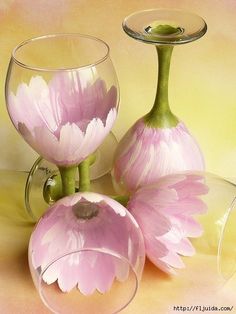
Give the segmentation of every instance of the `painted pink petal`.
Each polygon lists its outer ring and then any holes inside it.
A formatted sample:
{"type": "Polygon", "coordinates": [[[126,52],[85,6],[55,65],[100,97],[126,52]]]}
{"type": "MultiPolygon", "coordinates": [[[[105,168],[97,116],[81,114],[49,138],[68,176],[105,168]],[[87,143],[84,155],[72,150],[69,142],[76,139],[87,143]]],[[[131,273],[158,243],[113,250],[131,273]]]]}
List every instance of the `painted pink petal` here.
{"type": "Polygon", "coordinates": [[[66,292],[66,287],[62,287],[61,285],[61,281],[59,280],[62,267],[63,267],[63,260],[60,260],[56,261],[52,264],[46,266],[51,266],[47,268],[43,274],[42,278],[44,282],[48,284],[49,285],[56,282],[57,280],[60,281],[59,288],[64,292],[66,292]]]}
{"type": "MultiPolygon", "coordinates": [[[[155,234],[155,236],[160,236],[167,233],[171,228],[171,223],[170,223],[168,218],[164,217],[166,216],[160,212],[156,211],[155,210],[155,209],[145,202],[139,201],[137,205],[137,211],[135,211],[135,216],[136,220],[141,228],[142,229],[149,230],[147,231],[151,234],[155,234]],[[138,210],[141,206],[142,208],[142,213],[138,210]],[[141,214],[145,211],[145,215],[141,214]],[[150,220],[150,217],[152,217],[152,220],[150,220]]],[[[135,202],[131,202],[133,204],[129,203],[129,207],[132,206],[132,208],[136,208],[135,206],[135,202]]]]}
{"type": "Polygon", "coordinates": [[[65,165],[78,164],[96,149],[102,142],[105,137],[109,132],[111,127],[114,122],[117,114],[114,112],[108,115],[108,119],[105,127],[99,119],[92,120],[88,126],[85,135],[82,132],[76,124],[67,124],[62,127],[60,132],[59,139],[45,127],[35,128],[33,133],[32,133],[25,129],[20,124],[19,130],[29,144],[41,155],[55,164],[60,165],[65,165]]]}
{"type": "Polygon", "coordinates": [[[170,266],[176,268],[180,269],[185,268],[185,266],[182,260],[179,256],[179,255],[174,252],[170,251],[169,251],[167,255],[163,257],[160,258],[160,260],[164,262],[170,266]]]}
{"type": "Polygon", "coordinates": [[[115,186],[119,185],[125,190],[131,192],[135,191],[139,187],[149,184],[156,183],[159,178],[163,176],[181,171],[194,170],[204,170],[204,162],[202,154],[195,140],[190,134],[184,124],[181,121],[176,127],[170,128],[150,128],[146,126],[142,118],[134,124],[121,141],[118,146],[115,157],[114,165],[112,173],[115,186]]]}
{"type": "Polygon", "coordinates": [[[207,209],[207,205],[200,199],[199,198],[194,196],[195,197],[188,197],[169,204],[165,207],[165,211],[166,213],[175,215],[176,214],[180,214],[184,213],[188,215],[199,214],[201,214],[206,213],[207,209]]]}
{"type": "Polygon", "coordinates": [[[44,104],[47,102],[46,98],[48,94],[48,88],[46,83],[40,76],[36,76],[31,78],[29,85],[23,83],[19,85],[17,91],[16,95],[10,92],[8,106],[9,113],[16,127],[19,123],[24,124],[27,129],[31,130],[35,127],[42,126],[44,123],[42,119],[41,110],[37,107],[40,103],[44,104]],[[41,95],[39,95],[38,91],[41,91],[41,95]]]}
{"type": "Polygon", "coordinates": [[[147,188],[141,188],[134,194],[136,195],[135,199],[138,201],[142,201],[144,193],[145,195],[145,200],[149,199],[149,205],[152,206],[159,207],[157,208],[166,207],[177,202],[178,198],[178,196],[175,189],[164,189],[154,188],[151,186],[147,186],[147,188]]]}
{"type": "MultiPolygon", "coordinates": [[[[95,116],[104,122],[105,122],[108,113],[111,109],[116,107],[117,95],[116,87],[112,86],[107,92],[105,81],[98,79],[92,84],[91,83],[98,74],[93,71],[85,70],[87,69],[78,71],[64,72],[57,73],[49,83],[49,87],[52,97],[52,103],[55,103],[55,108],[60,108],[60,111],[57,110],[58,114],[61,118],[62,125],[67,122],[76,123],[79,121],[91,121],[95,116]]],[[[87,125],[85,124],[81,131],[84,131],[87,125]]]]}
{"type": "MultiPolygon", "coordinates": [[[[88,295],[92,293],[96,290],[102,293],[109,291],[115,279],[123,281],[129,277],[131,267],[135,269],[139,263],[140,256],[144,253],[144,246],[142,239],[141,231],[137,223],[122,205],[106,196],[89,192],[78,193],[62,199],[55,203],[39,221],[31,237],[29,249],[29,256],[33,269],[44,271],[43,280],[49,284],[56,282],[62,291],[68,292],[77,287],[83,294],[88,295]],[[91,207],[97,210],[96,215],[90,219],[86,220],[78,218],[76,213],[82,205],[91,207]]],[[[140,266],[144,267],[144,259],[140,266]]]]}
{"type": "Polygon", "coordinates": [[[104,293],[110,290],[116,275],[115,270],[114,260],[115,259],[110,256],[105,255],[105,256],[100,255],[99,254],[98,259],[96,266],[99,270],[100,271],[96,271],[95,278],[90,278],[96,282],[97,289],[100,293],[104,293]]]}
{"type": "Polygon", "coordinates": [[[172,218],[173,224],[174,224],[178,225],[181,230],[183,230],[183,233],[184,237],[198,237],[202,235],[203,231],[202,227],[199,222],[198,222],[192,217],[187,215],[179,214],[180,215],[176,215],[172,216],[172,218]]]}
{"type": "Polygon", "coordinates": [[[191,195],[192,196],[202,195],[207,194],[209,189],[208,188],[204,183],[204,182],[184,182],[177,185],[175,187],[178,192],[177,192],[180,199],[188,197],[191,195]],[[186,187],[187,185],[187,189],[186,187]]]}
{"type": "Polygon", "coordinates": [[[196,252],[188,237],[200,237],[203,231],[202,226],[198,223],[193,215],[205,213],[207,209],[206,205],[200,197],[204,195],[208,192],[208,188],[205,183],[203,176],[189,174],[180,174],[170,175],[161,178],[154,184],[139,188],[136,192],[132,194],[128,203],[127,207],[137,221],[143,233],[147,256],[154,264],[162,270],[168,273],[175,274],[174,268],[183,268],[184,265],[181,259],[180,255],[191,256],[196,252]]]}
{"type": "Polygon", "coordinates": [[[59,274],[57,276],[58,280],[58,284],[60,288],[63,292],[68,292],[75,288],[78,282],[79,270],[80,266],[81,267],[80,263],[81,255],[80,253],[75,253],[62,258],[61,262],[61,266],[59,274]]]}
{"type": "Polygon", "coordinates": [[[180,241],[180,242],[176,248],[176,252],[179,254],[186,256],[193,256],[195,253],[195,249],[192,244],[189,240],[190,239],[184,238],[180,241]]]}
{"type": "Polygon", "coordinates": [[[63,166],[78,164],[97,149],[111,129],[115,121],[117,114],[117,92],[114,86],[107,90],[105,82],[98,78],[94,83],[94,73],[88,70],[81,71],[70,71],[56,73],[48,84],[41,76],[32,77],[28,85],[24,83],[19,85],[15,94],[11,92],[8,96],[9,113],[15,126],[24,138],[38,153],[51,162],[58,165],[63,166]]]}

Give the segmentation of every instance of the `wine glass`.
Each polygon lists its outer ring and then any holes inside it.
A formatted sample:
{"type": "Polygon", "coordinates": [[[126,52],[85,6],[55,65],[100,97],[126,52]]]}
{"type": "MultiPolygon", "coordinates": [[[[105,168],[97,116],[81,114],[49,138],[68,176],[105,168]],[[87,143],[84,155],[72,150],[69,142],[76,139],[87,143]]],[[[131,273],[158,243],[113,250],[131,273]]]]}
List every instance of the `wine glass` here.
{"type": "Polygon", "coordinates": [[[145,260],[145,252],[142,234],[138,225],[130,213],[121,204],[106,196],[90,192],[80,192],[61,199],[51,206],[38,222],[31,236],[29,247],[29,263],[32,276],[36,287],[44,304],[54,313],[102,313],[117,313],[127,306],[135,296],[142,273],[145,260]]]}
{"type": "Polygon", "coordinates": [[[173,174],[162,177],[154,184],[141,187],[134,193],[130,197],[127,207],[138,223],[143,233],[147,257],[159,268],[169,274],[179,274],[179,278],[185,277],[184,284],[194,290],[201,288],[202,294],[220,292],[225,283],[236,273],[236,254],[235,250],[236,232],[235,228],[236,214],[236,185],[216,175],[205,172],[193,172],[187,171],[173,174]],[[206,275],[199,276],[199,269],[206,275]],[[191,274],[190,278],[185,276],[186,272],[191,274]]]}
{"type": "Polygon", "coordinates": [[[198,39],[206,33],[207,25],[203,19],[195,14],[180,10],[164,9],[151,9],[133,13],[124,19],[123,24],[124,31],[131,37],[143,43],[155,46],[158,57],[158,81],[154,103],[150,111],[142,117],[129,129],[120,142],[115,153],[114,164],[112,174],[115,189],[121,193],[130,192],[134,191],[139,187],[148,184],[155,183],[160,177],[180,171],[191,170],[205,171],[205,166],[204,157],[196,140],[190,133],[185,125],[171,110],[168,97],[168,88],[169,74],[171,58],[174,46],[189,43],[198,39]]]}
{"type": "MultiPolygon", "coordinates": [[[[119,98],[118,84],[114,68],[109,56],[109,46],[101,40],[90,36],[78,34],[53,34],[27,40],[17,46],[13,51],[6,79],[6,98],[8,113],[16,129],[30,146],[44,158],[58,167],[61,177],[61,183],[56,186],[58,190],[53,192],[59,197],[75,193],[75,179],[78,167],[85,159],[96,151],[110,131],[116,118],[119,98]]],[[[46,199],[51,198],[48,194],[46,199]]]]}

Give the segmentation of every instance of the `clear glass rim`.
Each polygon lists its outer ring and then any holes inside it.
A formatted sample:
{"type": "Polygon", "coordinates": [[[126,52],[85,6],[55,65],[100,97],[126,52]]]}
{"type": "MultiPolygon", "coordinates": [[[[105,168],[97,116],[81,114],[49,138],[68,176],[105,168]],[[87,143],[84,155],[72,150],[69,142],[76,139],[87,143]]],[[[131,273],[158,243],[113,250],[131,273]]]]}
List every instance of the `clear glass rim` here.
{"type": "Polygon", "coordinates": [[[126,17],[125,18],[122,23],[122,27],[126,34],[135,39],[148,44],[159,45],[178,45],[183,44],[194,41],[200,38],[206,33],[207,29],[207,25],[204,19],[198,15],[189,11],[181,9],[158,8],[151,8],[153,9],[140,10],[132,13],[126,17]],[[201,29],[194,33],[190,36],[180,37],[180,35],[175,36],[173,35],[158,35],[154,40],[155,35],[154,37],[152,33],[152,37],[143,32],[137,32],[128,27],[127,23],[129,19],[140,14],[155,12],[164,12],[164,11],[168,12],[173,12],[189,14],[189,15],[197,17],[203,22],[203,26],[201,29]]]}
{"type": "Polygon", "coordinates": [[[107,43],[101,39],[90,35],[87,35],[79,33],[59,33],[55,34],[50,34],[34,37],[23,41],[16,46],[13,50],[11,55],[11,59],[18,65],[29,70],[47,72],[69,71],[74,70],[83,69],[93,67],[103,62],[108,58],[110,53],[110,49],[107,43]],[[106,49],[104,56],[103,56],[92,63],[86,64],[82,66],[55,68],[37,67],[28,65],[20,61],[16,56],[17,52],[23,47],[33,42],[34,42],[51,38],[55,38],[66,37],[72,37],[70,38],[77,37],[84,38],[89,39],[89,40],[98,42],[103,45],[106,49]]]}
{"type": "Polygon", "coordinates": [[[54,313],[59,314],[58,312],[54,312],[56,311],[51,307],[47,301],[47,300],[44,295],[41,283],[42,283],[43,279],[42,277],[49,267],[51,266],[57,261],[69,255],[84,252],[96,252],[102,254],[110,255],[112,257],[119,259],[124,262],[128,264],[134,275],[135,281],[135,288],[130,298],[122,305],[114,312],[110,314],[117,314],[128,306],[134,298],[137,292],[139,286],[139,282],[138,275],[136,271],[127,258],[113,251],[108,249],[90,248],[82,248],[77,250],[66,253],[56,258],[52,261],[46,266],[44,268],[41,272],[39,276],[38,285],[39,294],[41,299],[47,308],[48,308],[54,313]]]}
{"type": "MultiPolygon", "coordinates": [[[[224,243],[224,238],[227,227],[228,220],[230,219],[230,216],[233,210],[236,210],[236,196],[235,196],[227,210],[225,214],[223,219],[223,223],[222,228],[220,234],[220,238],[218,247],[217,258],[217,265],[218,271],[221,276],[224,280],[228,280],[234,275],[234,271],[232,271],[226,274],[224,274],[223,268],[222,263],[223,265],[222,257],[223,259],[222,255],[224,243]]],[[[236,268],[236,259],[235,261],[235,270],[236,268]]]]}

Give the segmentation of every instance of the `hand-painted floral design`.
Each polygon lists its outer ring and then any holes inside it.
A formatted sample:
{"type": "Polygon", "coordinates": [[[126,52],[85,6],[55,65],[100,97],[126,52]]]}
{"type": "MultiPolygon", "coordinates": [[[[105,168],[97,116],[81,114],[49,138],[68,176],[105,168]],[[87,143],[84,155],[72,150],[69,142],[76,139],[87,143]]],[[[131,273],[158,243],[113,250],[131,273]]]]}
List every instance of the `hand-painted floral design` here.
{"type": "Polygon", "coordinates": [[[62,199],[53,205],[41,219],[37,225],[31,237],[29,248],[29,257],[32,273],[39,271],[42,275],[42,280],[48,284],[56,282],[63,292],[68,292],[77,286],[83,295],[90,295],[96,290],[102,293],[107,292],[111,287],[115,279],[122,282],[126,280],[129,276],[131,267],[140,274],[144,266],[145,254],[144,244],[142,234],[138,225],[132,216],[121,204],[106,196],[90,192],[78,193],[62,199]],[[81,218],[81,213],[87,219],[81,218]],[[119,256],[123,258],[115,257],[119,256]]]}
{"type": "Polygon", "coordinates": [[[15,126],[28,143],[41,155],[49,161],[60,166],[77,165],[89,155],[95,151],[112,128],[117,114],[117,89],[113,86],[107,91],[104,80],[98,79],[93,82],[93,76],[90,70],[77,70],[60,72],[56,73],[48,84],[43,77],[39,76],[32,77],[29,84],[23,83],[18,86],[16,94],[10,93],[8,97],[9,113],[15,126]]]}
{"type": "Polygon", "coordinates": [[[193,170],[204,171],[204,161],[203,156],[197,143],[193,137],[192,137],[183,123],[179,122],[176,127],[166,128],[152,128],[147,126],[144,122],[142,118],[135,123],[133,127],[128,131],[119,144],[115,156],[114,165],[112,173],[114,185],[117,191],[121,193],[126,192],[133,192],[139,187],[155,183],[160,177],[181,171],[193,170]]]}
{"type": "Polygon", "coordinates": [[[175,268],[183,268],[185,267],[180,255],[187,256],[191,256],[196,252],[188,237],[200,237],[203,231],[201,226],[193,216],[207,212],[207,206],[200,197],[208,192],[208,188],[204,182],[204,177],[201,175],[185,174],[178,174],[162,177],[156,184],[143,187],[137,190],[131,197],[127,207],[135,218],[139,225],[143,233],[145,244],[147,257],[159,268],[165,272],[173,274],[176,273],[175,268]]]}

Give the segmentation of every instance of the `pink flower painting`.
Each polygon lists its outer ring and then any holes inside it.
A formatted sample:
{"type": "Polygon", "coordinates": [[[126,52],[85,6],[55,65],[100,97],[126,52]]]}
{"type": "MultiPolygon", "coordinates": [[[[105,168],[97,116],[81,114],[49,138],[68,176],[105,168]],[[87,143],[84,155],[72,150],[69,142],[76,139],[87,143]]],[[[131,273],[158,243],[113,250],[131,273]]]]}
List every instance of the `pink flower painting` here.
{"type": "Polygon", "coordinates": [[[196,219],[196,215],[203,214],[207,211],[207,207],[201,197],[208,193],[208,188],[204,182],[204,177],[200,175],[195,175],[194,174],[176,174],[163,177],[155,184],[138,189],[131,197],[127,207],[135,218],[139,225],[143,233],[147,256],[155,265],[166,273],[175,274],[177,269],[184,268],[185,266],[180,256],[194,256],[195,250],[189,238],[201,237],[203,231],[201,225],[196,219]]]}
{"type": "Polygon", "coordinates": [[[8,97],[9,108],[8,109],[13,123],[18,130],[31,147],[47,160],[59,166],[77,165],[89,155],[95,151],[112,128],[117,115],[117,90],[113,85],[108,91],[105,82],[99,78],[93,81],[91,72],[86,70],[79,71],[75,70],[71,71],[57,72],[48,83],[40,76],[35,76],[30,79],[29,84],[22,83],[18,86],[15,95],[12,91],[8,97]]]}
{"type": "Polygon", "coordinates": [[[121,204],[106,196],[90,192],[83,193],[77,193],[73,195],[62,199],[53,205],[41,219],[32,234],[29,247],[29,257],[32,273],[41,272],[42,280],[49,285],[53,283],[57,282],[60,289],[64,292],[68,292],[77,287],[83,295],[89,295],[97,290],[101,293],[107,293],[115,280],[122,282],[126,281],[129,277],[131,267],[139,273],[144,265],[145,255],[144,244],[141,231],[137,223],[132,216],[121,204]],[[81,219],[81,210],[83,215],[87,219],[81,219]]]}
{"type": "Polygon", "coordinates": [[[144,122],[143,117],[134,124],[120,142],[115,155],[113,171],[113,180],[116,190],[120,192],[133,192],[138,188],[145,185],[155,183],[160,177],[181,171],[196,170],[200,171],[204,170],[204,159],[200,149],[196,141],[188,131],[183,122],[179,122],[176,127],[166,128],[152,128],[147,126],[144,122]]]}

